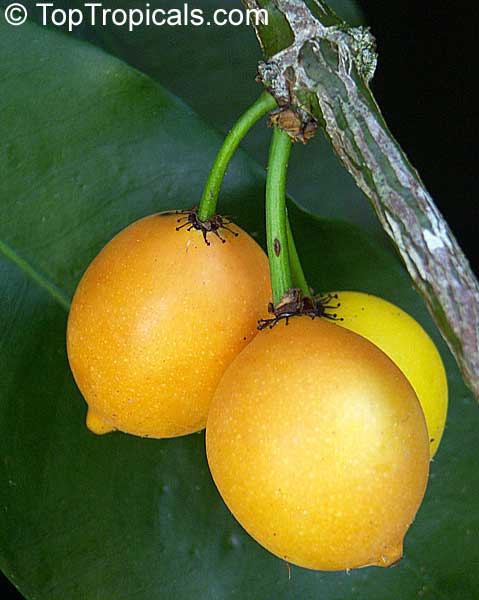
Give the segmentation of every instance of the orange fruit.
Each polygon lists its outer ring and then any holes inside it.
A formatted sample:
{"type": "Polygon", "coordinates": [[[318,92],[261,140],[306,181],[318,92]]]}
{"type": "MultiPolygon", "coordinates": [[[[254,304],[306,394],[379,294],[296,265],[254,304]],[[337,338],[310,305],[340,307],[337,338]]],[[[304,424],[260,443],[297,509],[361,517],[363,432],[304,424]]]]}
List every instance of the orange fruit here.
{"type": "Polygon", "coordinates": [[[364,293],[351,291],[337,292],[339,306],[335,311],[341,319],[338,324],[366,338],[377,346],[392,359],[408,379],[415,390],[424,412],[429,433],[431,458],[436,452],[445,428],[448,404],[448,384],[445,370],[440,354],[430,337],[417,321],[397,306],[381,298],[364,293]]]}
{"type": "Polygon", "coordinates": [[[239,235],[221,230],[225,243],[211,233],[206,244],[200,230],[178,229],[178,214],[155,214],[133,223],[113,238],[92,262],[81,279],[74,296],[68,321],[67,336],[68,357],[76,382],[88,405],[87,425],[94,433],[104,433],[116,429],[134,435],[157,438],[179,436],[200,430],[205,427],[209,406],[215,389],[227,366],[257,333],[257,322],[271,298],[267,257],[257,243],[245,232],[235,225],[227,225],[239,235]]]}
{"type": "Polygon", "coordinates": [[[403,539],[417,512],[426,489],[429,465],[429,441],[423,412],[412,386],[396,365],[378,348],[359,335],[321,319],[293,317],[286,327],[283,322],[259,333],[228,367],[214,395],[207,423],[206,438],[207,455],[211,473],[221,495],[233,514],[250,535],[271,552],[289,562],[309,569],[340,570],[370,565],[388,566],[400,559],[403,551],[403,539]]]}

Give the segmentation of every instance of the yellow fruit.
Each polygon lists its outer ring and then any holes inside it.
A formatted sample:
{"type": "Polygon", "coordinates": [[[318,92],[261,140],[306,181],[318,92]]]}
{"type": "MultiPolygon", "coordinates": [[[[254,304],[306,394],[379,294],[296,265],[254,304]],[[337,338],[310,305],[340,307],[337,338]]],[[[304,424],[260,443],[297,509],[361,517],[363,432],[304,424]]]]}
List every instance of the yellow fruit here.
{"type": "Polygon", "coordinates": [[[387,356],[364,338],[324,320],[294,316],[286,327],[283,322],[261,333],[239,354],[226,371],[215,393],[208,418],[206,441],[208,461],[215,482],[227,506],[250,535],[271,552],[287,561],[306,568],[321,570],[340,570],[369,565],[388,566],[401,558],[403,538],[419,507],[426,488],[429,464],[429,446],[424,416],[414,391],[405,377],[387,356]]]}
{"type": "Polygon", "coordinates": [[[424,411],[429,433],[431,458],[436,453],[444,430],[448,404],[448,387],[446,374],[440,355],[431,339],[418,322],[398,307],[378,297],[359,292],[341,291],[338,295],[339,308],[335,311],[342,320],[338,324],[363,336],[376,345],[392,359],[408,378],[416,393],[424,411]]]}
{"type": "Polygon", "coordinates": [[[239,235],[221,229],[226,244],[212,234],[207,237],[211,245],[206,245],[200,230],[176,230],[178,216],[158,214],[139,220],[122,231],[108,243],[87,269],[75,293],[68,321],[67,342],[68,356],[76,382],[89,406],[87,424],[92,431],[101,434],[115,429],[140,436],[160,438],[187,434],[204,428],[210,402],[217,384],[229,363],[257,333],[257,323],[271,297],[267,257],[255,241],[237,226],[230,225],[239,235]]]}

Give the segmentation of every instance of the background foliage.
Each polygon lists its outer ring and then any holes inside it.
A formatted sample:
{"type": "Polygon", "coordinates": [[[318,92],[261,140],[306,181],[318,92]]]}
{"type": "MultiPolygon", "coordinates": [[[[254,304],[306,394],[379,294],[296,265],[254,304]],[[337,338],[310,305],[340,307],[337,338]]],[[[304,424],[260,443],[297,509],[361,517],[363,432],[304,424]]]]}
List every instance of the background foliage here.
{"type": "MultiPolygon", "coordinates": [[[[0,418],[1,488],[0,565],[26,598],[108,600],[166,598],[245,599],[346,599],[473,598],[479,584],[477,435],[478,416],[476,407],[399,261],[382,234],[366,202],[320,136],[310,147],[295,147],[289,179],[290,189],[302,210],[292,207],[293,225],[312,285],[323,290],[352,288],[379,294],[402,306],[422,322],[439,345],[446,362],[451,390],[451,408],[445,437],[433,466],[426,500],[406,540],[406,558],[398,569],[370,568],[346,574],[316,573],[293,567],[291,581],[285,564],[254,543],[227,512],[211,481],[205,460],[203,434],[165,441],[143,440],[117,433],[99,439],[84,429],[85,407],[67,366],[64,344],[67,302],[89,261],[113,234],[136,218],[166,208],[189,207],[198,200],[221,135],[260,91],[254,80],[254,66],[260,55],[253,32],[245,28],[200,28],[129,31],[83,29],[75,35],[61,35],[30,24],[14,30],[0,19],[1,142],[0,299],[0,418]],[[349,224],[315,218],[318,213],[325,217],[341,216],[349,224]]],[[[229,169],[220,206],[264,243],[262,201],[269,130],[260,126],[246,143],[250,157],[241,151],[229,169]]],[[[345,0],[332,3],[342,15],[356,22],[362,17],[353,4],[345,0]]],[[[207,8],[218,4],[207,0],[195,4],[207,8]]]]}

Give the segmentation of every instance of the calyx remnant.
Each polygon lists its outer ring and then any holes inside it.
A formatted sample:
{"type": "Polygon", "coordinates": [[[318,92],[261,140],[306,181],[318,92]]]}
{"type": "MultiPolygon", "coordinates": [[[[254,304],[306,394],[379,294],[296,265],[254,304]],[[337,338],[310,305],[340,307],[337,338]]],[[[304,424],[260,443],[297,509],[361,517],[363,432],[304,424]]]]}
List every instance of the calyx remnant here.
{"type": "Polygon", "coordinates": [[[175,214],[182,215],[177,222],[182,224],[176,227],[177,232],[178,231],[186,227],[188,232],[194,229],[201,231],[206,245],[210,245],[207,235],[211,233],[215,235],[224,243],[227,241],[220,235],[219,230],[224,229],[228,231],[236,237],[240,235],[227,226],[232,222],[229,218],[219,215],[215,215],[205,221],[200,220],[197,207],[193,207],[192,209],[188,209],[175,211],[169,211],[161,214],[175,214]]]}
{"type": "Polygon", "coordinates": [[[300,288],[292,288],[284,294],[276,306],[270,303],[268,307],[268,312],[274,316],[269,319],[262,319],[258,321],[258,330],[262,330],[268,328],[272,328],[283,319],[288,326],[289,319],[295,316],[308,316],[313,319],[317,317],[321,317],[333,320],[339,320],[336,313],[329,312],[339,307],[339,303],[331,304],[332,301],[337,300],[338,296],[335,294],[322,294],[306,296],[300,288]]]}

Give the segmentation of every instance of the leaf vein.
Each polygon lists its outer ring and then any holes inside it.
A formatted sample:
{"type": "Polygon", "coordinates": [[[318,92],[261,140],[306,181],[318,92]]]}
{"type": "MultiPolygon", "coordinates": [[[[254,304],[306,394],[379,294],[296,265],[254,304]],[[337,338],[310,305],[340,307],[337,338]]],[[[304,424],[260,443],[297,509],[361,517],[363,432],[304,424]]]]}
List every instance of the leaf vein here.
{"type": "Polygon", "coordinates": [[[37,270],[17,253],[17,252],[4,242],[0,240],[0,252],[18,267],[38,285],[42,288],[59,304],[68,312],[70,308],[70,299],[67,294],[52,282],[44,275],[37,270]]]}

